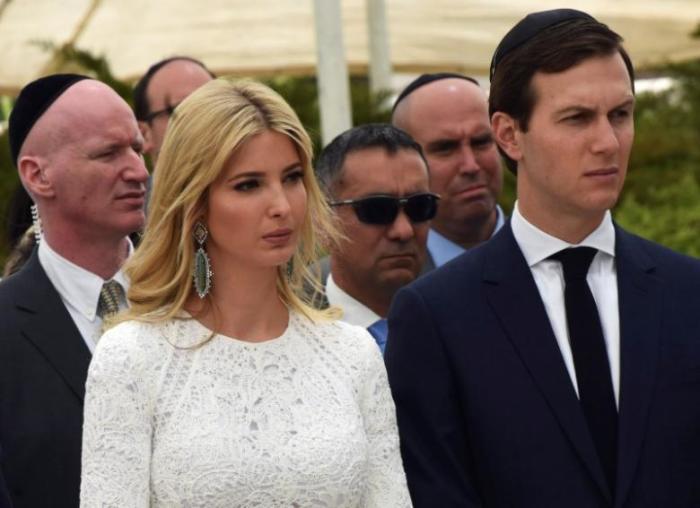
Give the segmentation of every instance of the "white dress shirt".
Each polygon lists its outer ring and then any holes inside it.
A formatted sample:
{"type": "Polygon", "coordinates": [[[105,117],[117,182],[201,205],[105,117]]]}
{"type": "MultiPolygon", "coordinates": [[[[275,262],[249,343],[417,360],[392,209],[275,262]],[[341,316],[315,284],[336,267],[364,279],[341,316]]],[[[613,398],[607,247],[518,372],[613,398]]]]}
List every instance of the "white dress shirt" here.
{"type": "Polygon", "coordinates": [[[616,403],[619,407],[620,367],[620,337],[618,291],[615,258],[615,231],[609,210],[605,215],[600,225],[589,235],[576,246],[546,233],[527,221],[520,212],[516,201],[511,220],[511,225],[514,236],[532,272],[564,361],[577,394],[578,390],[574,362],[569,340],[564,299],[564,281],[561,263],[546,258],[565,248],[583,246],[598,249],[587,274],[587,280],[598,309],[607,351],[616,403]]]}
{"type": "Polygon", "coordinates": [[[334,281],[330,272],[326,282],[326,296],[330,305],[338,307],[344,311],[341,320],[350,324],[367,328],[382,318],[369,308],[351,296],[338,286],[334,281]]]}
{"type": "MultiPolygon", "coordinates": [[[[103,333],[102,320],[96,313],[100,291],[105,281],[99,276],[71,262],[60,255],[51,248],[45,238],[42,238],[39,244],[38,255],[40,263],[50,281],[56,289],[91,353],[94,352],[97,341],[103,333]]],[[[123,272],[120,270],[111,278],[120,283],[124,291],[124,295],[128,291],[129,283],[123,272]]],[[[126,308],[126,302],[124,299],[120,304],[120,308],[126,308]]],[[[129,255],[134,248],[129,240],[129,255]]]]}

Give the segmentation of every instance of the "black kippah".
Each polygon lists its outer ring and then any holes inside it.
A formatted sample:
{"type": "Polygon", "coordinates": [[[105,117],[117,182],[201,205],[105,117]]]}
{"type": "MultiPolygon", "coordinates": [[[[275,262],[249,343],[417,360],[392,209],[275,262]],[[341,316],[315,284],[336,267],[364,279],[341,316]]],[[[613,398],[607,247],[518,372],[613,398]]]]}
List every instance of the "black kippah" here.
{"type": "Polygon", "coordinates": [[[411,82],[401,93],[396,100],[392,109],[392,114],[400,102],[417,89],[432,82],[444,79],[454,78],[461,79],[474,83],[478,86],[478,82],[473,78],[461,74],[448,72],[423,74],[411,82]]]}
{"type": "Polygon", "coordinates": [[[9,120],[9,138],[12,158],[17,166],[19,153],[24,142],[31,129],[48,108],[71,86],[79,81],[90,78],[86,76],[74,74],[55,74],[40,78],[26,85],[21,91],[12,110],[9,120]]]}
{"type": "Polygon", "coordinates": [[[492,81],[497,66],[502,59],[510,52],[528,41],[545,29],[563,22],[578,19],[586,19],[596,21],[593,17],[584,12],[573,9],[553,9],[529,14],[515,25],[505,36],[501,41],[497,47],[491,62],[490,69],[490,80],[492,81]]]}

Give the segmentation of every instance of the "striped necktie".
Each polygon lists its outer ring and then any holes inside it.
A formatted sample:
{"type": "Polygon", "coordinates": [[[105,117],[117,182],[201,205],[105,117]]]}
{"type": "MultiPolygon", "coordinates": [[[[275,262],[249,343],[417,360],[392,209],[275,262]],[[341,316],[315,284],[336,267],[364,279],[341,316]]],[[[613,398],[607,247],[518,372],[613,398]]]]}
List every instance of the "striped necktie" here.
{"type": "Polygon", "coordinates": [[[120,309],[120,302],[124,300],[124,291],[121,285],[116,280],[109,280],[104,283],[100,292],[97,309],[97,314],[100,318],[104,319],[117,313],[120,309]]]}

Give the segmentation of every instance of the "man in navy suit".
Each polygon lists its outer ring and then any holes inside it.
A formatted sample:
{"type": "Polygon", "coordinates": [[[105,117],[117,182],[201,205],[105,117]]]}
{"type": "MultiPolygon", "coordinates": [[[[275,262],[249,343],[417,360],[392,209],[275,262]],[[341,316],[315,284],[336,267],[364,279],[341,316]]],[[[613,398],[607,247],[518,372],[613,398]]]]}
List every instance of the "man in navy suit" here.
{"type": "Polygon", "coordinates": [[[490,110],[494,135],[509,166],[517,174],[518,198],[511,220],[489,241],[398,292],[390,312],[386,362],[397,410],[404,463],[414,504],[418,507],[629,508],[700,507],[700,263],[628,233],[614,224],[609,213],[622,188],[633,138],[634,70],[618,35],[583,12],[565,9],[530,14],[508,33],[498,47],[491,66],[490,110]]]}
{"type": "MultiPolygon", "coordinates": [[[[5,482],[4,478],[0,470],[0,508],[11,508],[12,506],[5,482]]],[[[0,449],[0,458],[1,460],[2,454],[0,449]]]]}

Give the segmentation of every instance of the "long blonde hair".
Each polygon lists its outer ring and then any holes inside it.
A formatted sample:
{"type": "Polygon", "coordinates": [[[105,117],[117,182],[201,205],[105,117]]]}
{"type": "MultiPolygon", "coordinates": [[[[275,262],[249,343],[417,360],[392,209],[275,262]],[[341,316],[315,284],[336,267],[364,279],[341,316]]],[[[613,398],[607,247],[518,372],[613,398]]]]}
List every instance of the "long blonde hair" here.
{"type": "Polygon", "coordinates": [[[330,210],[317,183],[311,165],[313,145],[294,111],[277,93],[264,85],[250,80],[231,80],[220,78],[206,84],[193,93],[177,107],[170,121],[156,167],[146,227],[139,246],[124,267],[131,283],[128,293],[130,309],[116,320],[134,319],[151,322],[163,321],[179,314],[193,290],[192,275],[195,247],[192,233],[194,225],[207,207],[208,189],[221,173],[230,156],[256,134],[269,130],[285,134],[297,148],[303,167],[303,179],[307,194],[307,207],[298,247],[288,266],[278,267],[277,286],[280,297],[287,306],[314,320],[338,316],[334,311],[318,311],[310,305],[309,287],[317,291],[321,286],[317,275],[308,268],[317,262],[323,246],[336,240],[338,234],[333,223],[330,210]]]}

